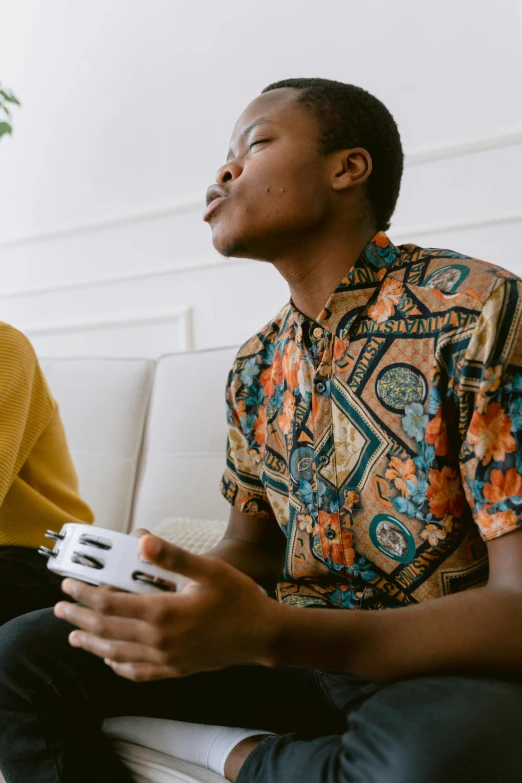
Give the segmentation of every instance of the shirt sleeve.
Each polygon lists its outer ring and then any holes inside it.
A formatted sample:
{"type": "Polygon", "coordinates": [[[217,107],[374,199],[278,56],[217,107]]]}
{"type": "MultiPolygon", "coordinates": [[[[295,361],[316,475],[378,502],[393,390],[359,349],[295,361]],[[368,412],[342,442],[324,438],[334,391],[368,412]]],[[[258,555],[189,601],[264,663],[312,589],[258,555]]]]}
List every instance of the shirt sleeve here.
{"type": "Polygon", "coordinates": [[[500,278],[486,303],[470,340],[460,372],[457,390],[460,401],[460,415],[466,426],[460,457],[461,473],[465,492],[481,536],[486,541],[499,537],[522,526],[522,281],[515,278],[500,278]]]}
{"type": "Polygon", "coordinates": [[[239,511],[254,516],[267,516],[272,515],[267,494],[260,477],[262,458],[258,449],[253,448],[244,431],[251,424],[255,427],[262,417],[260,409],[247,411],[241,381],[234,367],[229,374],[226,391],[227,442],[226,466],[221,482],[221,491],[226,500],[239,511]]]}

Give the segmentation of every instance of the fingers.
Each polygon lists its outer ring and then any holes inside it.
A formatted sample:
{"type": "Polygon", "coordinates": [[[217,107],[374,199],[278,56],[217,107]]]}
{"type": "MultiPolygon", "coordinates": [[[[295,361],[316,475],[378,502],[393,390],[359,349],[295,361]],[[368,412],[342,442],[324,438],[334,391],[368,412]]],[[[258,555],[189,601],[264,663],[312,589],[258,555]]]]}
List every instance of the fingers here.
{"type": "Polygon", "coordinates": [[[118,663],[107,658],[105,661],[113,670],[118,675],[130,680],[138,682],[177,677],[184,676],[182,672],[173,667],[141,662],[139,663],[118,663]]]}
{"type": "Polygon", "coordinates": [[[132,531],[131,531],[130,535],[135,537],[140,538],[145,535],[151,535],[151,532],[148,530],[143,528],[139,528],[132,531]]]}
{"type": "Polygon", "coordinates": [[[129,662],[140,663],[145,662],[160,665],[164,665],[164,654],[158,650],[147,645],[128,642],[105,639],[82,631],[73,631],[69,637],[69,641],[72,646],[80,648],[101,658],[124,663],[129,662]]]}
{"type": "Polygon", "coordinates": [[[140,553],[142,557],[157,565],[187,577],[201,584],[215,584],[220,578],[226,565],[217,559],[193,554],[158,537],[151,534],[142,538],[140,542],[140,553]]]}
{"type": "Polygon", "coordinates": [[[108,617],[91,609],[64,601],[57,604],[54,608],[54,614],[58,617],[67,621],[81,629],[101,638],[142,643],[148,643],[150,636],[150,626],[141,620],[127,619],[116,617],[108,617]]]}
{"type": "MultiPolygon", "coordinates": [[[[155,595],[142,595],[120,591],[115,591],[94,587],[74,579],[68,578],[62,582],[62,591],[69,595],[83,605],[107,616],[115,616],[121,618],[131,618],[135,620],[154,621],[161,610],[166,593],[155,595]]],[[[175,593],[167,594],[174,599],[175,593]]]]}

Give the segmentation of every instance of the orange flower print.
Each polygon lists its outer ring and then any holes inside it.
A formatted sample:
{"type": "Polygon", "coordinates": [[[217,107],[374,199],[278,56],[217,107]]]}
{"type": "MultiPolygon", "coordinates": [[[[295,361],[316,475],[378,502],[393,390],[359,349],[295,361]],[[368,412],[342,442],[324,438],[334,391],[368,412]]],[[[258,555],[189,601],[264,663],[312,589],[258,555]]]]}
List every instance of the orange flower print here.
{"type": "Polygon", "coordinates": [[[476,406],[479,413],[483,414],[488,406],[489,400],[488,396],[498,390],[501,382],[503,369],[502,365],[498,365],[495,367],[490,367],[485,370],[483,378],[480,385],[479,392],[476,399],[476,406]]]}
{"type": "Polygon", "coordinates": [[[431,546],[437,546],[439,542],[445,539],[447,534],[452,531],[453,525],[453,518],[448,514],[442,521],[442,528],[437,525],[431,523],[427,525],[421,533],[421,537],[426,540],[428,540],[431,546]]]}
{"type": "Polygon", "coordinates": [[[486,505],[478,514],[476,520],[482,535],[486,540],[498,537],[505,533],[510,531],[517,526],[518,518],[516,513],[511,509],[506,511],[490,514],[486,505]]]}
{"type": "Polygon", "coordinates": [[[403,284],[399,281],[389,278],[384,281],[382,286],[376,303],[369,309],[368,313],[370,318],[377,323],[382,323],[392,316],[395,311],[395,306],[399,304],[404,290],[403,284]]]}
{"type": "Polygon", "coordinates": [[[355,559],[355,551],[353,547],[353,533],[349,530],[343,527],[339,532],[336,528],[331,514],[319,510],[318,517],[319,528],[322,550],[326,561],[330,557],[334,564],[339,565],[353,566],[355,559]],[[326,535],[327,531],[333,531],[336,537],[332,538],[326,535]]]}
{"type": "Polygon", "coordinates": [[[415,466],[413,461],[410,457],[404,461],[395,456],[390,459],[390,467],[386,470],[385,475],[386,479],[392,481],[403,497],[408,497],[410,493],[406,484],[407,481],[413,481],[417,484],[417,478],[415,474],[415,466]]]}
{"type": "Polygon", "coordinates": [[[436,415],[428,424],[426,431],[426,440],[428,444],[435,446],[435,452],[437,456],[443,456],[447,454],[448,450],[448,436],[446,423],[442,416],[442,406],[440,406],[436,415]]]}
{"type": "Polygon", "coordinates": [[[257,444],[262,445],[266,444],[267,432],[267,421],[266,408],[263,406],[259,406],[258,411],[258,416],[254,423],[255,440],[257,444]]]}
{"type": "Polygon", "coordinates": [[[507,453],[513,452],[516,447],[515,441],[511,433],[511,419],[498,402],[491,402],[484,414],[475,410],[468,431],[468,441],[473,445],[476,456],[486,465],[493,459],[497,461],[503,461],[507,453]]]}
{"type": "Polygon", "coordinates": [[[301,356],[296,341],[290,340],[286,343],[283,360],[284,372],[287,382],[287,388],[292,391],[296,389],[299,385],[298,375],[301,356]]]}
{"type": "Polygon", "coordinates": [[[260,385],[264,388],[265,399],[269,399],[275,394],[275,387],[281,384],[284,378],[284,369],[283,356],[276,349],[273,363],[261,373],[259,380],[260,385]]]}
{"type": "Polygon", "coordinates": [[[522,477],[515,468],[511,468],[505,474],[500,470],[492,470],[490,475],[491,483],[486,483],[484,487],[484,497],[492,504],[499,503],[515,496],[522,496],[522,477]]]}
{"type": "Polygon", "coordinates": [[[390,240],[384,231],[380,231],[373,237],[373,242],[378,246],[382,248],[386,248],[390,244],[390,240]]]}
{"type": "Polygon", "coordinates": [[[278,424],[282,432],[286,435],[291,431],[295,409],[295,399],[293,393],[287,390],[284,395],[283,404],[283,412],[278,418],[278,424]]]}
{"type": "Polygon", "coordinates": [[[464,505],[464,496],[460,478],[453,469],[445,465],[440,472],[432,468],[429,472],[429,486],[427,490],[427,497],[429,502],[431,514],[440,519],[450,512],[452,516],[457,517],[461,515],[464,505]]]}
{"type": "Polygon", "coordinates": [[[308,533],[312,533],[315,525],[313,519],[311,515],[305,514],[299,514],[297,518],[298,522],[298,526],[300,530],[305,531],[308,533]]]}
{"type": "Polygon", "coordinates": [[[347,343],[343,340],[337,337],[334,338],[333,352],[333,356],[336,361],[343,357],[347,348],[347,343]]]}
{"type": "Polygon", "coordinates": [[[485,370],[483,378],[480,385],[480,392],[485,393],[492,393],[498,390],[502,379],[502,372],[503,368],[501,364],[494,367],[489,367],[485,370]]]}
{"type": "Polygon", "coordinates": [[[249,449],[248,453],[254,463],[260,463],[262,459],[261,455],[257,449],[249,449]]]}
{"type": "Polygon", "coordinates": [[[352,490],[346,492],[343,508],[344,510],[350,513],[353,511],[353,507],[359,502],[359,494],[352,490]]]}
{"type": "Polygon", "coordinates": [[[242,423],[240,423],[242,418],[246,417],[246,404],[244,399],[240,399],[237,403],[235,408],[232,408],[231,412],[232,418],[237,427],[240,428],[242,423]]]}
{"type": "Polygon", "coordinates": [[[421,532],[421,537],[426,540],[428,540],[431,546],[437,546],[440,541],[446,537],[446,532],[436,525],[432,524],[428,524],[421,532]]]}

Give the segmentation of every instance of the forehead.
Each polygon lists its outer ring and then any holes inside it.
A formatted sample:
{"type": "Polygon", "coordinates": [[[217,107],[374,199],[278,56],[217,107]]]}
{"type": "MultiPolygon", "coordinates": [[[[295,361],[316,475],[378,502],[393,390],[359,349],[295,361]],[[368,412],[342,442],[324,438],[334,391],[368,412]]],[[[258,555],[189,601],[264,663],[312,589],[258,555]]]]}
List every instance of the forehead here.
{"type": "Polygon", "coordinates": [[[234,127],[231,138],[231,143],[237,141],[253,123],[257,123],[264,120],[284,125],[290,125],[302,121],[303,110],[296,101],[300,91],[294,88],[281,88],[261,95],[256,98],[247,106],[238,119],[234,127]]]}

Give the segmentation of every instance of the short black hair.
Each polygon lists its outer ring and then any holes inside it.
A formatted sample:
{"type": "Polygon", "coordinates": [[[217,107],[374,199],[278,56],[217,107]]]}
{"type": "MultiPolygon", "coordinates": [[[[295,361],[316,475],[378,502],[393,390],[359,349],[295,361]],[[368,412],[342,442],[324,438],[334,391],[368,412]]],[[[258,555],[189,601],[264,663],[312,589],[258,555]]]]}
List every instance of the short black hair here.
{"type": "Polygon", "coordinates": [[[379,99],[358,86],[321,78],[297,78],[283,80],[269,85],[261,93],[265,93],[281,88],[292,87],[302,91],[296,100],[313,111],[319,124],[321,134],[320,143],[320,154],[327,154],[342,149],[361,147],[367,150],[372,159],[372,171],[367,181],[367,196],[374,215],[378,230],[387,230],[399,195],[404,159],[398,127],[391,113],[379,99]]]}

